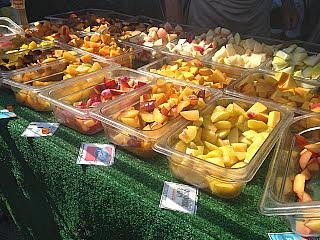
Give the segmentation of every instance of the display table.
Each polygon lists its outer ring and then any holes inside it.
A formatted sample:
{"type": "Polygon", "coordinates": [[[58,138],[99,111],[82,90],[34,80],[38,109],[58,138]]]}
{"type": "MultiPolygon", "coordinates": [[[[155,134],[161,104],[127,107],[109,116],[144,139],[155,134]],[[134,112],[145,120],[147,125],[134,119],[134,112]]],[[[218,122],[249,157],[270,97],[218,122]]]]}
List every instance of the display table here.
{"type": "Polygon", "coordinates": [[[53,137],[48,137],[28,139],[20,136],[31,121],[43,121],[56,122],[52,113],[38,113],[17,103],[12,93],[7,90],[0,90],[0,110],[11,104],[19,118],[0,121],[0,200],[1,206],[14,220],[26,237],[37,239],[168,239],[268,239],[267,232],[281,232],[290,230],[284,219],[276,217],[268,217],[261,215],[258,211],[258,205],[270,159],[270,155],[255,177],[246,187],[244,191],[238,198],[231,200],[220,199],[200,191],[198,202],[198,209],[196,215],[191,215],[160,209],[159,204],[164,180],[177,182],[170,174],[165,157],[160,155],[156,158],[146,162],[116,147],[116,155],[115,164],[111,167],[82,166],[76,164],[79,149],[82,142],[97,143],[108,143],[103,134],[88,136],[82,135],[68,128],[61,125],[53,137]]]}

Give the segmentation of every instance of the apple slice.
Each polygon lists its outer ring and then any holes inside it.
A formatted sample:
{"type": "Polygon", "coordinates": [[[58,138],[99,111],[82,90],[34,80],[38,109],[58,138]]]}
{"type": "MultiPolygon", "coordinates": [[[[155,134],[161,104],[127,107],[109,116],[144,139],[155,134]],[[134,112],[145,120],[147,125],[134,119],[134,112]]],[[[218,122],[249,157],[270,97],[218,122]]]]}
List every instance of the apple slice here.
{"type": "Polygon", "coordinates": [[[187,111],[182,111],[180,112],[181,116],[190,121],[198,121],[200,117],[199,115],[199,111],[197,110],[191,110],[187,111]]]}
{"type": "Polygon", "coordinates": [[[148,112],[140,112],[140,117],[141,115],[142,120],[148,123],[150,123],[154,122],[154,118],[152,113],[148,112]]]}

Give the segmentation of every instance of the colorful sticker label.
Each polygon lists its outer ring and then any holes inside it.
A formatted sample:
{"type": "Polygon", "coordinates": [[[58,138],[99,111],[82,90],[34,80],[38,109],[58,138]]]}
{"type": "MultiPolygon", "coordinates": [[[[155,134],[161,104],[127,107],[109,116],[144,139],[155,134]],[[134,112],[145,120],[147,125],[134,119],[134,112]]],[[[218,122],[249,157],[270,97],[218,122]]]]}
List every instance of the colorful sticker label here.
{"type": "Polygon", "coordinates": [[[159,207],[162,208],[191,214],[195,214],[197,209],[198,190],[195,188],[187,185],[174,183],[165,181],[163,189],[159,207]]]}
{"type": "Polygon", "coordinates": [[[2,119],[15,118],[16,116],[17,115],[13,112],[11,112],[6,109],[2,109],[1,111],[0,109],[0,119],[2,119]]]}
{"type": "Polygon", "coordinates": [[[291,232],[287,232],[283,233],[268,233],[269,238],[272,240],[316,240],[316,238],[304,238],[301,236],[295,233],[291,232]]]}
{"type": "Polygon", "coordinates": [[[114,145],[106,144],[100,144],[82,143],[79,154],[77,162],[77,164],[91,165],[106,166],[111,166],[114,162],[115,153],[115,149],[114,145]]]}
{"type": "Polygon", "coordinates": [[[24,132],[23,132],[21,136],[26,137],[39,137],[52,136],[59,126],[59,123],[55,123],[39,122],[31,122],[24,132]]]}

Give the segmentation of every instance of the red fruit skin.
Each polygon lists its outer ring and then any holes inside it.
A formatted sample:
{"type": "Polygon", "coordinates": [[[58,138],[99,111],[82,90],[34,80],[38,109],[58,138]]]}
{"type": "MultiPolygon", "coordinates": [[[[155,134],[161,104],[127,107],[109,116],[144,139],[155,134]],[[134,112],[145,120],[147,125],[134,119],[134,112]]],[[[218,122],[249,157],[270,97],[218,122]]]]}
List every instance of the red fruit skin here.
{"type": "Polygon", "coordinates": [[[248,111],[247,116],[249,119],[253,119],[256,115],[256,114],[252,112],[249,112],[248,111]]]}
{"type": "Polygon", "coordinates": [[[112,94],[111,89],[106,89],[102,91],[100,97],[101,101],[104,102],[112,99],[113,95],[113,92],[112,94]]]}
{"type": "Polygon", "coordinates": [[[309,144],[309,141],[305,138],[302,136],[297,134],[296,136],[295,134],[295,140],[298,146],[303,147],[308,144],[309,144]]]}
{"type": "Polygon", "coordinates": [[[201,52],[199,53],[203,53],[205,49],[206,48],[204,48],[200,46],[194,46],[194,48],[195,50],[201,52]]]}
{"type": "Polygon", "coordinates": [[[144,86],[147,84],[145,82],[141,82],[139,81],[138,83],[134,85],[133,89],[136,89],[144,86]]]}
{"type": "Polygon", "coordinates": [[[116,81],[114,79],[110,80],[111,79],[105,79],[104,83],[106,87],[106,88],[111,89],[115,88],[117,85],[116,81]]]}
{"type": "Polygon", "coordinates": [[[169,110],[167,108],[163,107],[160,109],[161,114],[165,116],[168,116],[169,114],[169,110]]]}
{"type": "Polygon", "coordinates": [[[155,108],[156,107],[155,100],[153,99],[143,102],[140,102],[140,110],[143,111],[152,112],[155,108]]]}

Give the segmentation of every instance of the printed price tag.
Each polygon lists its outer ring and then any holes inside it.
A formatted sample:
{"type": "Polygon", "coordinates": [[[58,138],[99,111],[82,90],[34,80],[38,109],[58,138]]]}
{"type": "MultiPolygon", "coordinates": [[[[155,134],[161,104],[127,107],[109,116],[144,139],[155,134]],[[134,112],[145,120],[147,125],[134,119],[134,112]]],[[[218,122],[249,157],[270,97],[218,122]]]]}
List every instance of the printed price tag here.
{"type": "Polygon", "coordinates": [[[174,183],[165,181],[159,207],[161,208],[168,209],[175,211],[178,211],[191,214],[195,214],[197,209],[198,191],[196,188],[187,185],[174,183]]]}
{"type": "Polygon", "coordinates": [[[11,0],[11,6],[16,9],[25,9],[25,0],[11,0]]]}
{"type": "Polygon", "coordinates": [[[77,161],[77,164],[91,165],[106,166],[111,166],[114,162],[115,153],[115,149],[114,145],[106,144],[98,144],[82,143],[77,161]]]}
{"type": "Polygon", "coordinates": [[[316,240],[316,238],[304,238],[301,236],[295,233],[291,232],[287,232],[283,233],[268,233],[269,238],[272,240],[316,240]]]}
{"type": "Polygon", "coordinates": [[[33,122],[29,124],[29,125],[26,129],[21,136],[26,137],[37,137],[52,136],[59,126],[59,123],[55,123],[39,122],[33,122]]]}
{"type": "Polygon", "coordinates": [[[0,119],[5,119],[12,118],[16,117],[16,114],[13,112],[11,112],[6,109],[2,109],[1,111],[0,109],[0,119]]]}

